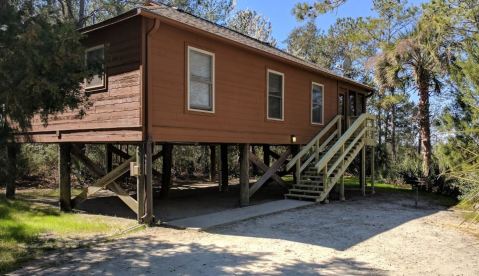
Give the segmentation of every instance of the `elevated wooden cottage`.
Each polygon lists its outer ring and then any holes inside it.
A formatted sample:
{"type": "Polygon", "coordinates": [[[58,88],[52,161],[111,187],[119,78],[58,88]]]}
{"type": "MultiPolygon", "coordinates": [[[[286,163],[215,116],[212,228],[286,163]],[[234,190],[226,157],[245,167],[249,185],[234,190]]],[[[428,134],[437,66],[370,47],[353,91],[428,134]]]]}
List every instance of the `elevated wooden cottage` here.
{"type": "MultiPolygon", "coordinates": [[[[225,161],[227,144],[240,144],[241,186],[241,202],[246,205],[253,194],[270,178],[282,184],[282,179],[275,174],[284,163],[288,170],[294,170],[295,183],[286,197],[325,201],[330,190],[341,178],[344,171],[355,156],[361,153],[364,159],[366,145],[373,145],[371,115],[365,114],[367,97],[373,92],[370,87],[321,68],[247,36],[173,8],[162,5],[150,5],[138,8],[106,21],[84,28],[87,61],[94,60],[104,62],[104,73],[85,83],[85,93],[89,94],[92,105],[82,119],[73,111],[52,117],[47,127],[35,118],[31,131],[19,135],[28,135],[33,142],[60,143],[61,201],[64,209],[71,208],[69,185],[69,161],[71,156],[83,162],[100,178],[95,185],[73,200],[75,204],[102,188],[110,188],[145,222],[152,222],[152,160],[163,157],[162,189],[166,191],[170,184],[172,146],[176,143],[221,145],[221,159],[225,161]],[[81,153],[77,143],[102,143],[108,145],[108,152],[123,156],[127,160],[119,167],[102,169],[81,153]],[[114,182],[116,178],[129,170],[138,177],[138,198],[134,200],[114,182]],[[267,155],[279,155],[270,167],[269,160],[262,160],[250,152],[250,145],[263,145],[267,155]],[[250,162],[266,173],[253,187],[249,185],[248,167],[250,162]],[[138,156],[131,156],[112,145],[120,143],[138,145],[138,156]],[[268,150],[268,145],[289,145],[292,149],[280,154],[274,154],[268,150]],[[162,144],[161,152],[153,153],[151,144],[162,144]]],[[[227,185],[227,164],[223,161],[221,184],[227,185]]]]}

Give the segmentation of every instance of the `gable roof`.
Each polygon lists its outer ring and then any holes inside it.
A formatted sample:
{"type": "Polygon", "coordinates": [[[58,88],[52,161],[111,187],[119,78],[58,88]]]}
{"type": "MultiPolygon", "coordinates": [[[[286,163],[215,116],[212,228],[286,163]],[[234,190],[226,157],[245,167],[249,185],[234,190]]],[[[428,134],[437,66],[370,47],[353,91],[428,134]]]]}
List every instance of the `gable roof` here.
{"type": "Polygon", "coordinates": [[[263,42],[231,29],[188,13],[179,9],[162,4],[150,3],[150,4],[136,8],[136,15],[133,10],[124,14],[108,20],[82,29],[85,32],[105,26],[114,23],[116,18],[123,20],[132,16],[146,13],[184,25],[191,28],[197,29],[238,44],[242,46],[256,50],[265,54],[273,56],[327,76],[358,86],[368,91],[374,91],[372,87],[356,81],[352,79],[338,74],[330,70],[321,67],[314,63],[304,60],[272,46],[268,43],[263,42]]]}

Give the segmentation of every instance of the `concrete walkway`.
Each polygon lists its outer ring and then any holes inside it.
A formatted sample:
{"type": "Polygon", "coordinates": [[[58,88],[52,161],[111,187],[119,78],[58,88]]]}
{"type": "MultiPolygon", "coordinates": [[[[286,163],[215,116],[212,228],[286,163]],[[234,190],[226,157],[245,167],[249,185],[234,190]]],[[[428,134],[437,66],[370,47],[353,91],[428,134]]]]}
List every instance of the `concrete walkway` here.
{"type": "Polygon", "coordinates": [[[185,229],[204,230],[213,227],[232,223],[261,216],[267,215],[314,204],[313,202],[290,200],[285,199],[241,208],[232,209],[210,214],[192,217],[164,222],[163,224],[177,228],[185,229]]]}

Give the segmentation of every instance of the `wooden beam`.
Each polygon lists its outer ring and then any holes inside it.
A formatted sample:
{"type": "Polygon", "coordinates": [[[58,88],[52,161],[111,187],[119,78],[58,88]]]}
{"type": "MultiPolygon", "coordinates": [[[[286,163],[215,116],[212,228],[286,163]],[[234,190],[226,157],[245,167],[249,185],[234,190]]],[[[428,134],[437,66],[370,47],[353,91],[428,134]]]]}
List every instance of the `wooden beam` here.
{"type": "Polygon", "coordinates": [[[60,204],[60,210],[63,211],[68,212],[72,210],[71,197],[71,154],[70,156],[71,148],[71,144],[67,143],[60,143],[59,146],[58,160],[59,184],[59,188],[60,196],[59,200],[60,204]]]}
{"type": "Polygon", "coordinates": [[[145,161],[145,144],[141,144],[137,146],[135,160],[136,164],[138,167],[139,175],[137,175],[137,197],[138,209],[137,218],[140,223],[142,223],[142,220],[145,214],[145,167],[144,169],[145,161]]]}
{"type": "Polygon", "coordinates": [[[216,150],[216,145],[210,145],[210,181],[215,182],[216,180],[217,173],[216,150]]]}
{"type": "MultiPolygon", "coordinates": [[[[297,161],[296,168],[292,167],[295,169],[293,175],[293,183],[298,184],[299,182],[300,175],[299,172],[301,166],[300,165],[297,161]]],[[[300,146],[298,145],[291,145],[290,148],[291,152],[293,156],[293,159],[300,151],[300,146]]]]}
{"type": "Polygon", "coordinates": [[[371,193],[374,194],[375,192],[375,157],[375,148],[373,145],[371,148],[371,165],[371,193]]]}
{"type": "Polygon", "coordinates": [[[239,159],[240,165],[240,204],[241,206],[245,206],[249,205],[250,192],[249,189],[249,154],[250,150],[249,149],[250,145],[248,144],[240,144],[240,150],[239,148],[240,155],[239,159]]]}
{"type": "Polygon", "coordinates": [[[362,150],[361,148],[360,170],[360,185],[363,197],[364,196],[366,195],[366,160],[365,162],[366,156],[366,146],[363,146],[362,150]]]}
{"type": "MultiPolygon", "coordinates": [[[[96,164],[83,154],[77,146],[73,145],[71,149],[71,153],[74,158],[80,162],[83,163],[86,168],[97,177],[101,177],[105,176],[105,171],[101,169],[101,167],[96,164]]],[[[128,193],[121,188],[119,184],[115,182],[111,182],[108,186],[131,210],[138,214],[138,205],[136,200],[131,197],[128,193]]],[[[83,192],[72,200],[72,206],[75,207],[83,201],[87,199],[89,195],[92,195],[93,190],[85,189],[83,192]]],[[[125,162],[123,165],[127,164],[129,170],[129,163],[125,162]]],[[[134,160],[134,158],[130,158],[130,162],[134,160]]],[[[113,171],[108,174],[113,174],[114,170],[113,171]]]]}
{"type": "Polygon", "coordinates": [[[12,200],[15,196],[16,190],[17,165],[17,156],[18,146],[14,144],[8,144],[7,147],[7,157],[8,161],[7,163],[7,167],[6,190],[6,197],[12,200]]]}
{"type": "Polygon", "coordinates": [[[106,166],[106,171],[109,172],[112,170],[113,164],[113,156],[112,149],[113,145],[111,144],[106,144],[106,150],[105,154],[106,154],[105,158],[106,166]]]}
{"type": "Polygon", "coordinates": [[[220,186],[220,191],[227,191],[228,189],[229,170],[228,165],[228,145],[226,144],[221,144],[220,147],[220,183],[219,188],[220,186]]]}
{"type": "MultiPolygon", "coordinates": [[[[119,149],[114,146],[113,145],[111,149],[114,154],[119,156],[123,159],[128,159],[132,157],[127,153],[119,149]]],[[[152,162],[156,161],[156,160],[162,156],[162,151],[159,151],[159,152],[153,155],[152,156],[152,162]]],[[[161,173],[153,169],[152,168],[153,175],[158,176],[156,177],[161,177],[161,173]]]]}
{"type": "Polygon", "coordinates": [[[272,148],[268,148],[270,156],[274,158],[275,159],[279,159],[281,155],[279,154],[278,154],[272,150],[270,149],[272,148]]]}
{"type": "Polygon", "coordinates": [[[172,182],[172,171],[171,173],[172,165],[172,157],[173,145],[167,143],[163,145],[162,153],[163,159],[162,177],[160,195],[161,198],[166,198],[168,195],[172,182]]]}
{"type": "Polygon", "coordinates": [[[143,222],[151,226],[154,222],[153,197],[153,161],[152,159],[154,143],[153,144],[149,139],[146,144],[145,159],[145,176],[146,174],[145,183],[145,192],[146,200],[145,215],[143,219],[143,222]]]}
{"type": "MultiPolygon", "coordinates": [[[[263,171],[264,175],[258,180],[257,184],[264,180],[260,187],[263,185],[271,178],[276,182],[285,188],[288,186],[277,173],[279,168],[285,162],[287,158],[290,154],[290,150],[289,149],[279,157],[281,158],[272,164],[274,165],[271,167],[266,166],[256,155],[250,154],[249,158],[252,163],[263,171]]],[[[250,197],[257,191],[253,189],[256,184],[250,189],[250,197]]]]}
{"type": "Polygon", "coordinates": [[[270,165],[270,146],[268,145],[263,145],[263,162],[268,168],[270,165]]]}

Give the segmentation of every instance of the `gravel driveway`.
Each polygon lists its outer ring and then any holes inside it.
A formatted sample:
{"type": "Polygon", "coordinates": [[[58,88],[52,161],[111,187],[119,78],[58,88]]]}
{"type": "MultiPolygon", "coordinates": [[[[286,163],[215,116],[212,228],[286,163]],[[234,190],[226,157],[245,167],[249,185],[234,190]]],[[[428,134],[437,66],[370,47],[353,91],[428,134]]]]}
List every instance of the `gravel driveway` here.
{"type": "Polygon", "coordinates": [[[318,205],[249,220],[200,232],[189,230],[178,230],[160,227],[152,228],[122,239],[88,248],[62,253],[53,254],[20,270],[15,274],[56,275],[94,274],[109,275],[145,275],[149,274],[166,275],[280,275],[345,275],[479,275],[479,243],[477,226],[460,225],[462,220],[458,212],[430,203],[423,203],[417,210],[409,197],[399,194],[361,197],[343,202],[332,202],[327,205],[318,205]]]}

